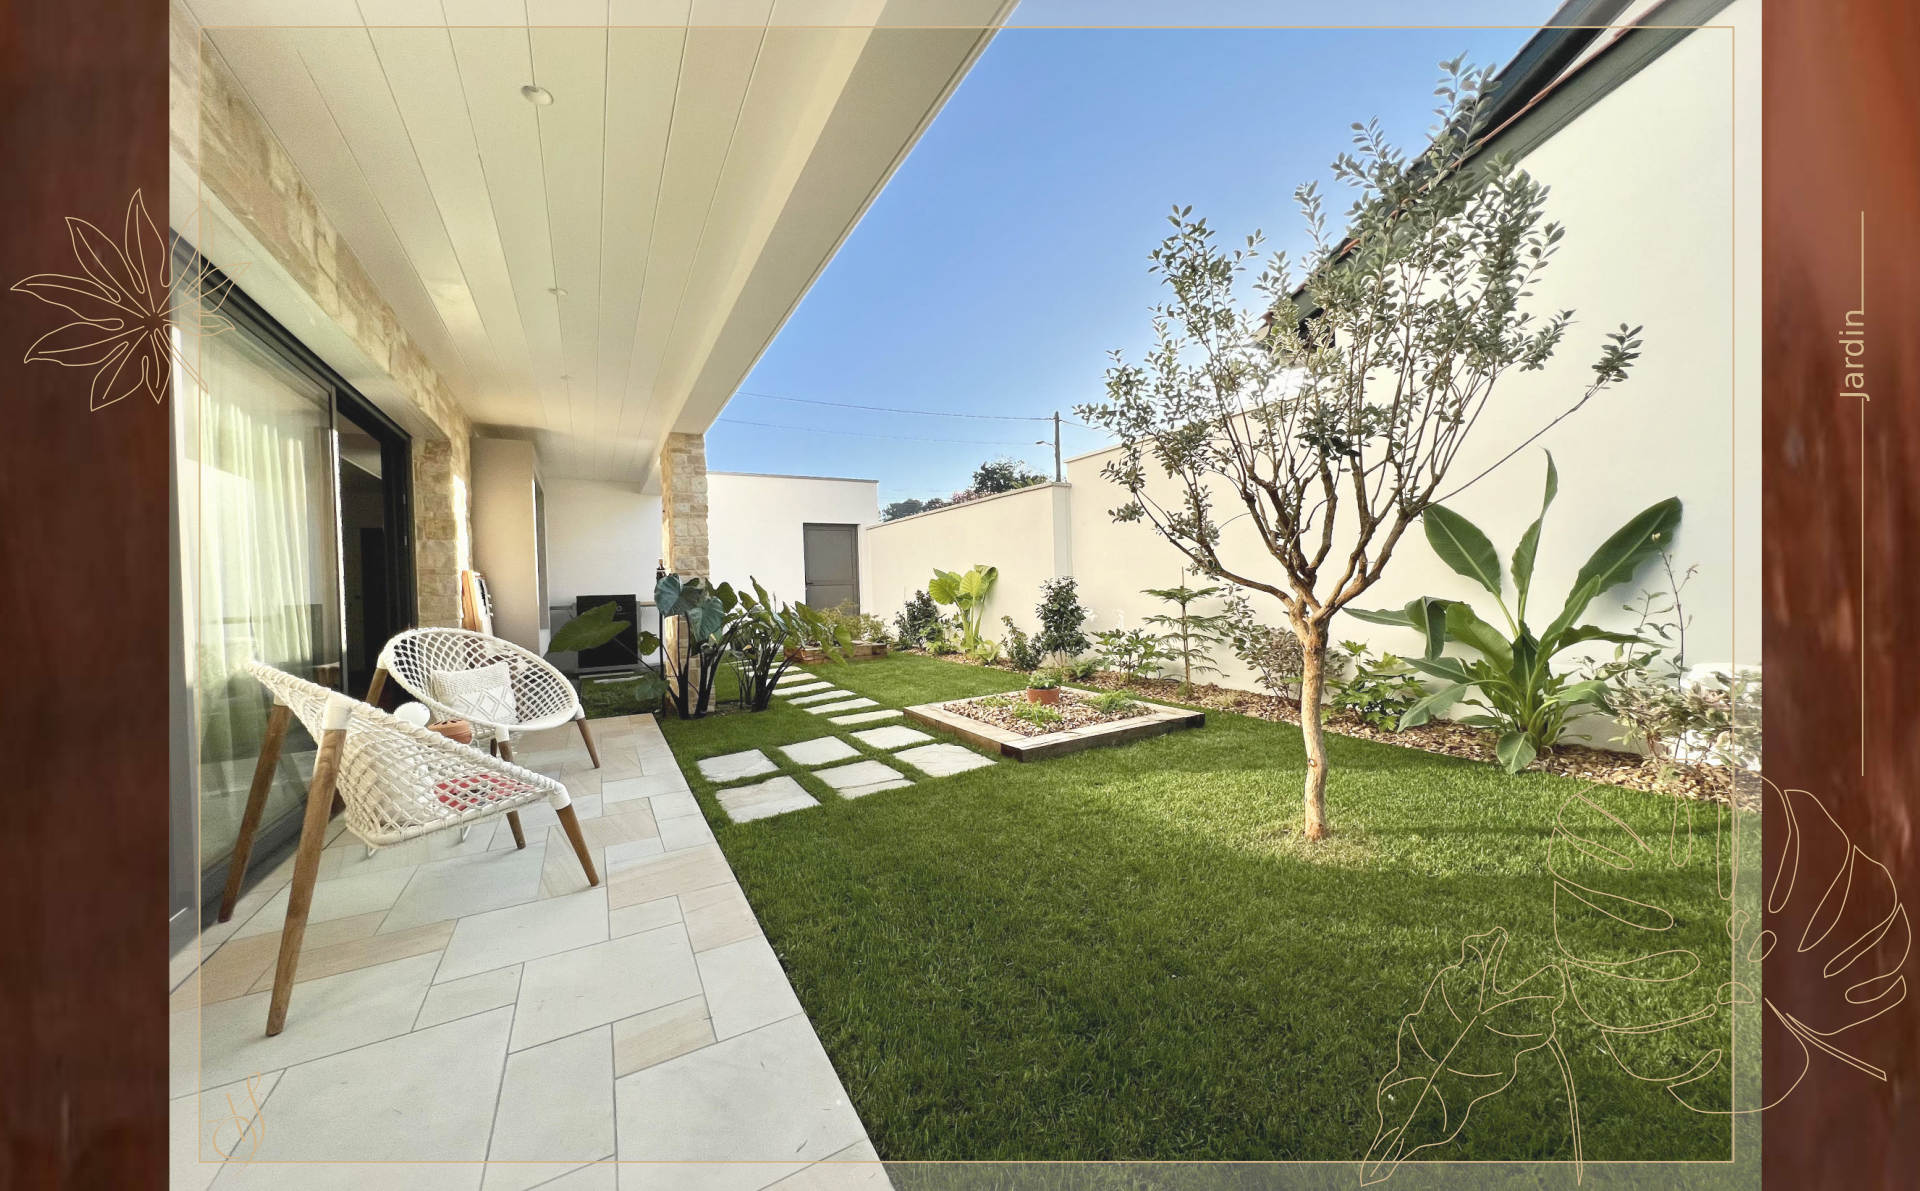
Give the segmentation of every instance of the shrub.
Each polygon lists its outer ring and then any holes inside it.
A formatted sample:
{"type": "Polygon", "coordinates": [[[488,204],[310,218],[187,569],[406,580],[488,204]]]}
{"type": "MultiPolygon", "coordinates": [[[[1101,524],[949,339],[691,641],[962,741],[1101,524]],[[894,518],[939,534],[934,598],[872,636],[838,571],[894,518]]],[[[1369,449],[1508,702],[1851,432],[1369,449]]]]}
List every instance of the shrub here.
{"type": "Polygon", "coordinates": [[[1350,664],[1351,676],[1330,684],[1330,706],[1337,711],[1343,711],[1372,726],[1390,732],[1399,730],[1401,717],[1425,695],[1425,689],[1410,665],[1392,653],[1383,654],[1376,661],[1367,646],[1360,642],[1346,641],[1340,645],[1350,664]]]}
{"type": "MultiPolygon", "coordinates": [[[[1228,601],[1226,639],[1237,659],[1254,674],[1257,685],[1268,694],[1282,698],[1297,696],[1304,660],[1303,652],[1296,635],[1289,630],[1277,629],[1257,620],[1244,593],[1235,593],[1228,601]]],[[[1331,669],[1336,655],[1329,655],[1328,662],[1331,669]]]]}
{"type": "Polygon", "coordinates": [[[1089,657],[1068,662],[1060,668],[1074,681],[1086,681],[1092,679],[1099,670],[1099,659],[1095,657],[1089,657]]]}
{"type": "Polygon", "coordinates": [[[1040,628],[1035,638],[1036,648],[1041,655],[1058,654],[1068,658],[1076,657],[1089,649],[1090,644],[1083,630],[1088,614],[1078,599],[1076,582],[1072,577],[1047,580],[1042,586],[1042,598],[1036,609],[1040,628]]]}
{"type": "Polygon", "coordinates": [[[1107,668],[1119,672],[1130,682],[1157,676],[1163,662],[1170,657],[1155,634],[1141,629],[1126,630],[1112,629],[1097,634],[1098,652],[1107,668]]]}
{"type": "Polygon", "coordinates": [[[982,638],[970,648],[965,649],[966,655],[976,662],[985,665],[990,665],[998,661],[1000,654],[1000,644],[992,640],[982,638]]]}
{"type": "Polygon", "coordinates": [[[1137,701],[1124,692],[1113,691],[1103,693],[1087,700],[1088,705],[1103,714],[1115,715],[1138,706],[1137,701]]]}
{"type": "Polygon", "coordinates": [[[895,619],[895,629],[899,645],[903,648],[916,648],[925,644],[930,633],[940,621],[940,613],[928,593],[923,590],[915,593],[895,619]]]}
{"type": "Polygon", "coordinates": [[[1002,620],[1007,632],[1004,642],[1007,659],[1014,669],[1029,673],[1039,667],[1043,656],[1042,652],[1029,636],[1012,621],[1010,616],[1003,616],[1002,620]]]}

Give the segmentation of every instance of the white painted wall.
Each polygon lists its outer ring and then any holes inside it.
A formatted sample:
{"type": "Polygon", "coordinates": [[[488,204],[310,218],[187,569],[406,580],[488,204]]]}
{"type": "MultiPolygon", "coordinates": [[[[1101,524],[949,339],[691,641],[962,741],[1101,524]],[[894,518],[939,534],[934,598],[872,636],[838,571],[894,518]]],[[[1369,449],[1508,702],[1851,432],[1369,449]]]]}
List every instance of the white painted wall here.
{"type": "Polygon", "coordinates": [[[642,601],[650,601],[661,551],[661,495],[643,491],[639,485],[575,479],[555,479],[545,482],[547,510],[549,589],[553,605],[570,605],[580,595],[632,594],[642,601]]]}
{"type": "MultiPolygon", "coordinates": [[[[805,598],[803,527],[807,523],[869,525],[878,520],[877,480],[775,475],[710,471],[707,478],[709,510],[709,559],[713,580],[741,586],[756,578],[775,599],[798,603],[805,598]]],[[[866,610],[872,606],[865,532],[860,533],[861,606],[866,610]]]]}
{"type": "Polygon", "coordinates": [[[985,624],[996,638],[1001,634],[1000,616],[1007,615],[1025,629],[1035,628],[1034,613],[1043,581],[1074,572],[1074,539],[1070,522],[1071,488],[1068,484],[1041,484],[875,525],[866,534],[873,609],[889,620],[915,592],[926,588],[936,568],[961,572],[978,563],[998,567],[999,577],[988,601],[985,624]]]}
{"type": "MultiPolygon", "coordinates": [[[[1686,592],[1690,656],[1697,661],[1759,663],[1759,2],[1739,0],[1714,21],[1729,28],[1700,29],[1586,111],[1521,163],[1551,187],[1547,215],[1568,228],[1560,253],[1537,290],[1537,310],[1575,309],[1577,320],[1547,369],[1505,377],[1451,474],[1464,482],[1534,433],[1579,397],[1606,331],[1624,322],[1645,326],[1643,354],[1628,382],[1601,396],[1449,504],[1481,525],[1505,556],[1539,508],[1545,448],[1555,453],[1561,488],[1544,530],[1537,563],[1533,620],[1549,620],[1587,555],[1628,517],[1657,500],[1677,494],[1686,508],[1676,558],[1701,570],[1686,592]]],[[[891,612],[939,566],[997,563],[1003,576],[989,613],[1029,624],[1039,579],[1052,570],[1077,576],[1092,630],[1136,624],[1162,607],[1139,589],[1175,585],[1184,559],[1147,526],[1115,524],[1107,514],[1125,495],[1098,475],[1110,450],[1068,461],[1068,487],[1052,490],[1067,509],[1062,533],[1038,507],[1043,489],[887,523],[871,531],[876,599],[891,612]],[[1066,564],[1054,560],[1066,540],[1066,564]]],[[[1362,606],[1391,608],[1421,594],[1474,598],[1477,589],[1438,562],[1416,527],[1362,606]]],[[[1244,518],[1227,526],[1223,555],[1279,577],[1244,518]]],[[[1405,653],[1411,634],[1342,617],[1335,635],[1405,653]]],[[[1618,624],[1634,586],[1596,600],[1589,620],[1618,624]]],[[[1222,681],[1243,686],[1247,677],[1228,661],[1222,681]]]]}
{"type": "Polygon", "coordinates": [[[544,646],[539,591],[534,487],[538,476],[535,446],[530,440],[476,437],[472,438],[472,508],[475,567],[486,577],[494,606],[494,634],[540,653],[544,646]]]}

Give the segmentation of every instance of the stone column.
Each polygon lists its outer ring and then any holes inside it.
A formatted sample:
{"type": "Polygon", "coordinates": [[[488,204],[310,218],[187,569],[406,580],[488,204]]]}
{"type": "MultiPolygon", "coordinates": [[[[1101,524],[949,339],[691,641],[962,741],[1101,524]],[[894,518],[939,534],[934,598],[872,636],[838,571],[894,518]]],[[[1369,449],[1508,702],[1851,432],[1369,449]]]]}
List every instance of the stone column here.
{"type": "Polygon", "coordinates": [[[668,571],[688,578],[709,576],[707,468],[703,435],[676,433],[668,435],[659,457],[662,498],[662,556],[668,571]]]}
{"type": "MultiPolygon", "coordinates": [[[[686,579],[709,577],[707,468],[703,435],[675,433],[668,436],[660,452],[658,463],[661,485],[662,527],[662,559],[668,571],[686,579]]],[[[681,646],[677,632],[678,622],[662,619],[662,645],[668,659],[678,659],[681,646]]],[[[670,682],[689,680],[698,685],[698,662],[689,658],[689,674],[668,676],[670,682]]]]}

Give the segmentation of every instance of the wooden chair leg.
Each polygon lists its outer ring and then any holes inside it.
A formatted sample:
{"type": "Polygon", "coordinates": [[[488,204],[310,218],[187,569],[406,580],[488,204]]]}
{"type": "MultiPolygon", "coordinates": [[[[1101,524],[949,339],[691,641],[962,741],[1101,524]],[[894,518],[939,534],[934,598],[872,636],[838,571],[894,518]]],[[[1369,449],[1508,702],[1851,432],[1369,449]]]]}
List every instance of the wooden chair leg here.
{"type": "Polygon", "coordinates": [[[526,845],[524,831],[517,810],[507,812],[507,819],[514,838],[517,849],[524,849],[526,845]]]}
{"type": "Polygon", "coordinates": [[[364,702],[378,708],[380,699],[388,679],[388,672],[383,668],[376,668],[369,685],[364,702]]]}
{"type": "Polygon", "coordinates": [[[594,768],[600,768],[601,764],[596,745],[589,728],[587,719],[583,711],[575,722],[591,758],[594,768]]]}
{"type": "Polygon", "coordinates": [[[571,804],[557,811],[557,817],[576,853],[590,886],[597,886],[600,881],[588,847],[584,839],[575,809],[571,804]]]}
{"type": "Polygon", "coordinates": [[[218,914],[218,922],[229,922],[237,901],[279,757],[291,711],[289,706],[276,702],[271,709],[242,820],[232,853],[229,874],[218,914]]]}
{"type": "MultiPolygon", "coordinates": [[[[278,957],[266,1031],[269,1037],[282,1031],[295,978],[320,860],[346,733],[344,724],[326,729],[323,735],[310,785],[278,957]]],[[[333,719],[333,708],[329,707],[329,719],[333,719]]]]}

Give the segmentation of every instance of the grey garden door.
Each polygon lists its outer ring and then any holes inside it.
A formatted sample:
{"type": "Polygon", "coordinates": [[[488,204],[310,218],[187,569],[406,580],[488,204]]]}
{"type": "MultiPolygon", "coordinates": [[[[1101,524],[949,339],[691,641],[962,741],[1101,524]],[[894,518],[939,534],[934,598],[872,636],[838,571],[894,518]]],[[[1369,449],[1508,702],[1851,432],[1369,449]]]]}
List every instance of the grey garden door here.
{"type": "Polygon", "coordinates": [[[808,523],[803,526],[805,582],[805,603],[816,609],[825,610],[845,603],[858,610],[858,584],[857,525],[808,523]]]}

